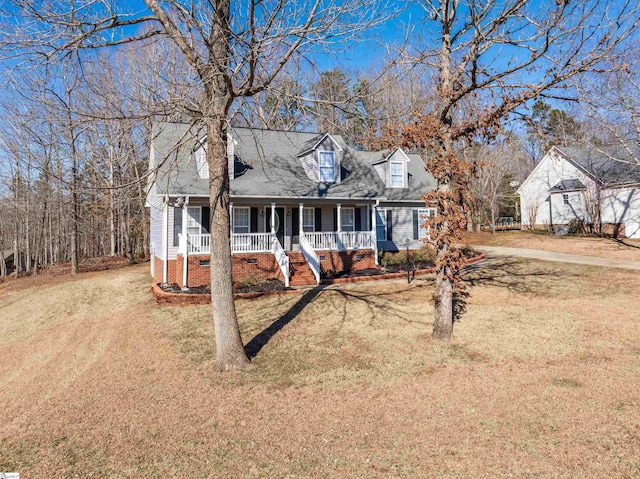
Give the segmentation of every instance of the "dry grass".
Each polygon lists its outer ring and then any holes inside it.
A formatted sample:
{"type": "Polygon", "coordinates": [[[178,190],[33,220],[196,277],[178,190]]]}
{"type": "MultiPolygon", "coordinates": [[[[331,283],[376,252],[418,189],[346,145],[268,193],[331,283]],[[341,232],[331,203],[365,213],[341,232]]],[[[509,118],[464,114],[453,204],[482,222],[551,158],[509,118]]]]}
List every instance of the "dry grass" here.
{"type": "Polygon", "coordinates": [[[505,232],[498,232],[494,235],[488,232],[474,233],[466,233],[466,242],[473,245],[497,246],[532,249],[563,253],[583,255],[625,260],[640,261],[640,240],[633,239],[619,239],[592,237],[558,236],[522,231],[509,231],[505,232]]]}
{"type": "Polygon", "coordinates": [[[455,338],[448,347],[430,339],[432,279],[428,277],[413,282],[391,281],[314,289],[302,294],[237,301],[243,336],[256,355],[249,371],[222,375],[213,371],[213,331],[207,307],[159,307],[150,301],[146,268],[133,267],[51,284],[0,285],[0,385],[0,470],[21,471],[25,477],[590,477],[638,477],[640,473],[640,316],[640,279],[638,273],[561,264],[497,259],[474,267],[465,274],[470,287],[469,311],[455,328],[455,338]]]}

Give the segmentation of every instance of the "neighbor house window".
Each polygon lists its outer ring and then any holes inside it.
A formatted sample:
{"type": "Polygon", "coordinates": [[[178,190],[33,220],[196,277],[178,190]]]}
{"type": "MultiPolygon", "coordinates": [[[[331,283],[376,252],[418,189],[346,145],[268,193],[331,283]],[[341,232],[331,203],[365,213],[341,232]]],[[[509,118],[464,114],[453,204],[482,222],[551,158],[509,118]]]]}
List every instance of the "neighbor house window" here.
{"type": "Polygon", "coordinates": [[[376,209],[376,229],[377,241],[387,241],[387,214],[386,210],[382,209],[376,209]]]}
{"type": "Polygon", "coordinates": [[[570,204],[569,199],[569,195],[567,194],[563,194],[563,202],[565,205],[569,205],[570,204]]]}
{"type": "Polygon", "coordinates": [[[250,232],[250,207],[233,207],[233,232],[237,234],[242,234],[250,232]]]}
{"type": "Polygon", "coordinates": [[[315,208],[303,208],[303,232],[315,232],[315,208]]]}
{"type": "Polygon", "coordinates": [[[320,179],[321,182],[335,182],[336,178],[335,169],[335,157],[333,152],[325,152],[323,151],[319,153],[320,179]]]}
{"type": "Polygon", "coordinates": [[[341,231],[355,231],[355,212],[354,208],[341,208],[341,231]]]}
{"type": "Polygon", "coordinates": [[[404,167],[402,162],[390,162],[390,181],[391,179],[390,187],[404,187],[404,175],[403,173],[404,167]]]}
{"type": "Polygon", "coordinates": [[[187,207],[187,235],[196,235],[201,234],[202,230],[201,225],[202,220],[201,211],[201,207],[187,207]]]}

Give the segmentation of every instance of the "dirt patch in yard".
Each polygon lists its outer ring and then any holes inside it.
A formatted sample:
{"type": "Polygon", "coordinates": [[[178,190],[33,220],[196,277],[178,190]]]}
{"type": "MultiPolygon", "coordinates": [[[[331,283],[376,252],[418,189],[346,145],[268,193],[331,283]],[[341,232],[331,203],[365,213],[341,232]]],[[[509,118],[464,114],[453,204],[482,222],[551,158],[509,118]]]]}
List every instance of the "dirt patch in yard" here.
{"type": "Polygon", "coordinates": [[[494,235],[487,232],[465,234],[465,239],[468,244],[476,245],[497,246],[542,250],[562,253],[592,256],[625,260],[640,261],[640,240],[623,239],[583,236],[558,236],[547,234],[522,231],[509,231],[505,232],[498,232],[494,235]]]}
{"type": "Polygon", "coordinates": [[[640,347],[640,279],[635,272],[551,263],[502,259],[475,264],[464,272],[470,291],[468,312],[456,326],[453,342],[447,346],[430,338],[433,276],[419,277],[408,286],[402,279],[317,287],[298,295],[280,295],[236,302],[243,337],[254,353],[253,366],[240,373],[220,374],[214,371],[215,346],[210,308],[205,306],[159,307],[148,296],[149,277],[144,266],[125,268],[47,287],[13,288],[0,298],[2,359],[0,363],[0,470],[20,471],[24,477],[210,477],[596,477],[637,477],[640,473],[640,347]],[[25,310],[31,302],[44,305],[25,310]]]}

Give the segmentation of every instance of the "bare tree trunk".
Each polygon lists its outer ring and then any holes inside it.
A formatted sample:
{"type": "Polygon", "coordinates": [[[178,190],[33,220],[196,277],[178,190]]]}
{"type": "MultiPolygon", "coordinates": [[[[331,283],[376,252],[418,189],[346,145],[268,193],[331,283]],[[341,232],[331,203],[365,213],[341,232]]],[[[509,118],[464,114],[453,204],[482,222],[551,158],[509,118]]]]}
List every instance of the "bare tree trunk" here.
{"type": "Polygon", "coordinates": [[[491,208],[491,224],[492,222],[491,229],[492,235],[495,235],[496,229],[495,207],[492,203],[491,208]]]}
{"type": "Polygon", "coordinates": [[[114,178],[113,163],[114,159],[113,150],[111,147],[110,152],[109,177],[110,191],[109,189],[110,211],[109,219],[110,223],[110,256],[116,256],[116,246],[115,223],[115,213],[114,190],[114,178]]]}
{"type": "Polygon", "coordinates": [[[210,173],[209,191],[210,197],[211,219],[210,229],[211,235],[211,295],[217,347],[216,360],[218,369],[222,371],[237,368],[241,368],[249,363],[242,341],[238,325],[233,295],[233,286],[230,241],[229,186],[229,175],[227,157],[225,120],[223,116],[207,121],[207,157],[210,173]]]}
{"type": "Polygon", "coordinates": [[[78,187],[77,178],[78,174],[77,169],[77,154],[75,140],[75,136],[72,116],[71,91],[67,89],[67,95],[68,107],[67,111],[68,127],[69,142],[71,157],[71,227],[70,243],[71,263],[71,274],[78,274],[78,202],[77,195],[78,187]]]}
{"type": "Polygon", "coordinates": [[[435,338],[448,341],[451,338],[453,330],[453,286],[451,280],[447,276],[447,267],[440,267],[437,272],[435,293],[434,298],[434,316],[433,335],[435,338]]]}

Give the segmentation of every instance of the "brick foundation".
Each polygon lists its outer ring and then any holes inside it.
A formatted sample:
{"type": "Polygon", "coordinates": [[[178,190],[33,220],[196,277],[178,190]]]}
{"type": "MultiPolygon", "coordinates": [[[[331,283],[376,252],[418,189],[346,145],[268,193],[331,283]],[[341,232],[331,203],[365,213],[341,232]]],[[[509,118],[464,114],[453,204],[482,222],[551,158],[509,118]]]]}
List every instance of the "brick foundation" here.
{"type": "MultiPolygon", "coordinates": [[[[163,273],[164,261],[158,257],[154,257],[155,265],[154,274],[155,272],[155,280],[160,283],[164,282],[163,281],[163,273]]],[[[176,260],[169,260],[167,266],[167,282],[172,283],[176,282],[176,260]]]]}
{"type": "Polygon", "coordinates": [[[236,254],[232,255],[232,264],[233,278],[234,282],[240,282],[250,278],[276,279],[285,280],[273,254],[269,253],[259,253],[257,254],[236,254]]]}
{"type": "Polygon", "coordinates": [[[324,257],[324,260],[321,259],[321,265],[324,271],[328,274],[344,271],[356,271],[365,269],[376,268],[375,259],[375,251],[371,250],[356,250],[352,251],[317,251],[318,257],[324,257]]]}
{"type": "MultiPolygon", "coordinates": [[[[272,253],[260,253],[252,254],[232,254],[232,272],[234,282],[240,282],[250,278],[275,279],[284,280],[282,273],[272,253]]],[[[343,271],[355,271],[377,267],[375,263],[375,252],[371,250],[358,250],[356,251],[319,251],[317,255],[324,258],[321,262],[323,270],[328,274],[343,271]]],[[[209,255],[196,255],[188,257],[187,287],[191,288],[210,284],[210,278],[209,255]]],[[[181,288],[186,287],[183,283],[183,265],[184,257],[178,253],[177,260],[169,260],[168,277],[168,283],[175,283],[181,288]]],[[[156,259],[156,281],[162,282],[162,260],[156,259]]]]}

